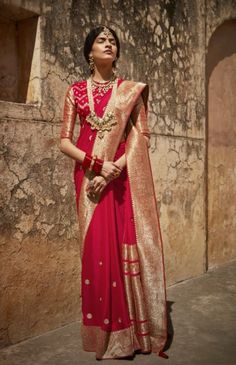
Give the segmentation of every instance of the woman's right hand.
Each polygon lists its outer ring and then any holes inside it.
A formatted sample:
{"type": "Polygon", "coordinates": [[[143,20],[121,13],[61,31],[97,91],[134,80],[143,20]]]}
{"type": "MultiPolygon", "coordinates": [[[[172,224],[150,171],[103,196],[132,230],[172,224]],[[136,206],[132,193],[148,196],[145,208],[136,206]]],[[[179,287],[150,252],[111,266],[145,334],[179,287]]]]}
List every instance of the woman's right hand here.
{"type": "Polygon", "coordinates": [[[121,170],[114,162],[110,161],[104,161],[103,164],[100,174],[108,181],[109,181],[115,178],[120,174],[121,170]]]}

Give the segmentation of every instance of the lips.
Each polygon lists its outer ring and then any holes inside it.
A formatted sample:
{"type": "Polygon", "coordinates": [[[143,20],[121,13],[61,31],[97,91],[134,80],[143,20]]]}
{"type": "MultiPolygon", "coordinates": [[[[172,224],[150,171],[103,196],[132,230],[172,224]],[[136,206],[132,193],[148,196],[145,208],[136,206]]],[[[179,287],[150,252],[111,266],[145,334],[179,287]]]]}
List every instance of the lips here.
{"type": "Polygon", "coordinates": [[[105,50],[104,53],[111,54],[112,54],[114,53],[110,50],[105,50]]]}

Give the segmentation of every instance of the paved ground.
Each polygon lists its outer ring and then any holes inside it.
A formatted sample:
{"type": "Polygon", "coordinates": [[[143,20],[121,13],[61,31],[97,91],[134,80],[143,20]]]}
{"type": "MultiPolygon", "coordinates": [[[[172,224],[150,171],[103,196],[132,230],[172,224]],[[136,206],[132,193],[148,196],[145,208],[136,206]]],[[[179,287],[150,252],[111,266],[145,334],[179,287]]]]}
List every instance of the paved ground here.
{"type": "Polygon", "coordinates": [[[75,323],[9,347],[0,351],[0,365],[96,365],[100,364],[109,365],[198,365],[236,365],[236,262],[235,262],[196,278],[168,288],[168,301],[170,312],[170,330],[172,334],[167,351],[169,357],[168,361],[153,354],[149,355],[136,355],[133,361],[123,360],[112,360],[96,361],[93,353],[86,353],[81,350],[79,331],[79,324],[75,323]]]}

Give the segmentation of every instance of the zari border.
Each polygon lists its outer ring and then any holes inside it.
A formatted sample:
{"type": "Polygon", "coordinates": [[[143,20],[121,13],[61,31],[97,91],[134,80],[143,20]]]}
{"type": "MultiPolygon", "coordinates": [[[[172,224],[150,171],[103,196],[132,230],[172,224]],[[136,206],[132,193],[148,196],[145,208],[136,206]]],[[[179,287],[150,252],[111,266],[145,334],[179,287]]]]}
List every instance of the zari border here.
{"type": "Polygon", "coordinates": [[[136,334],[142,351],[147,352],[151,351],[150,335],[149,330],[149,325],[146,310],[144,294],[140,277],[140,270],[139,257],[136,244],[128,244],[122,243],[122,255],[123,269],[125,290],[126,294],[129,312],[130,320],[133,325],[135,334],[136,334]]]}
{"type": "MultiPolygon", "coordinates": [[[[86,326],[83,324],[81,324],[82,344],[84,351],[95,352],[97,359],[107,359],[122,358],[128,356],[132,356],[136,350],[141,350],[137,336],[132,325],[130,327],[117,331],[109,332],[103,331],[100,327],[94,326],[86,326]]],[[[150,352],[150,348],[142,347],[142,352],[150,352]]]]}
{"type": "Polygon", "coordinates": [[[145,137],[138,131],[134,124],[131,123],[130,131],[126,143],[126,157],[128,174],[129,178],[134,218],[138,252],[140,263],[140,272],[149,323],[149,327],[152,344],[152,351],[157,352],[163,350],[167,337],[166,291],[162,240],[157,209],[157,205],[149,156],[145,137]]]}

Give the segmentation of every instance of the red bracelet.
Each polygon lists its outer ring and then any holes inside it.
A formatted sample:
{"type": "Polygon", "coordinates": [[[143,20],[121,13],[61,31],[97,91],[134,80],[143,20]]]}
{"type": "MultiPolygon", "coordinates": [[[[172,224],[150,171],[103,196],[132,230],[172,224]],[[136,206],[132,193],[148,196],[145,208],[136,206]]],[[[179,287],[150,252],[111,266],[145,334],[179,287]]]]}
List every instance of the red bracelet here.
{"type": "Polygon", "coordinates": [[[95,173],[100,174],[101,170],[102,170],[103,163],[104,161],[98,158],[96,158],[94,163],[92,169],[95,173]]]}
{"type": "Polygon", "coordinates": [[[92,159],[89,170],[92,171],[93,171],[93,166],[97,157],[98,156],[94,155],[93,154],[92,159]]]}
{"type": "Polygon", "coordinates": [[[86,154],[82,163],[82,168],[85,170],[90,167],[92,159],[92,157],[88,154],[86,152],[86,154]]]}

